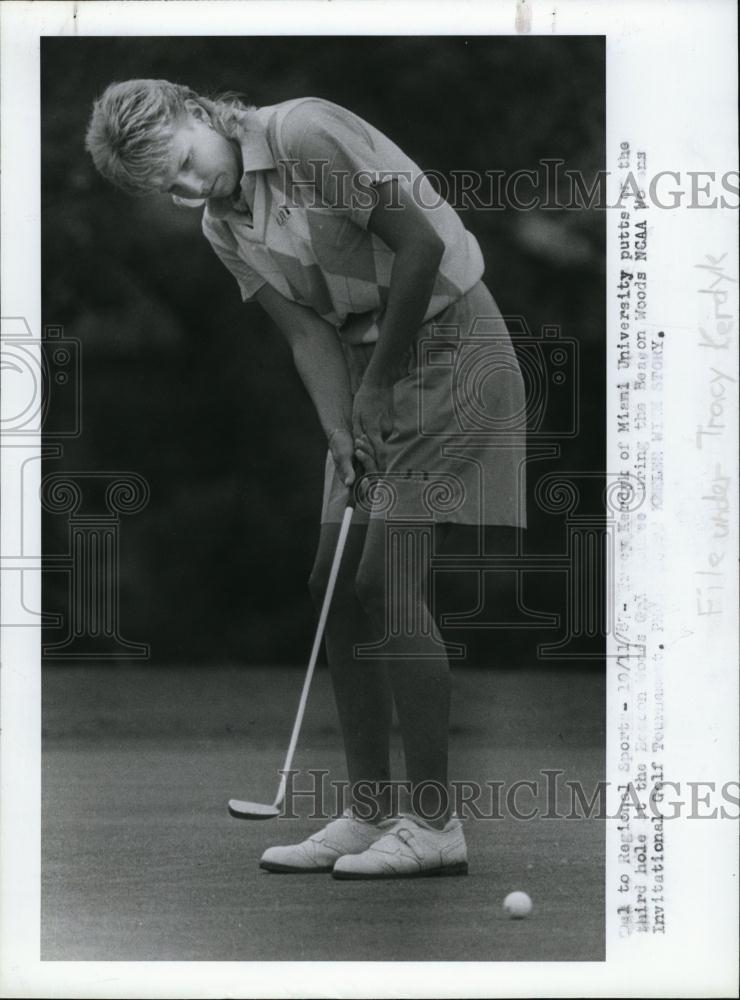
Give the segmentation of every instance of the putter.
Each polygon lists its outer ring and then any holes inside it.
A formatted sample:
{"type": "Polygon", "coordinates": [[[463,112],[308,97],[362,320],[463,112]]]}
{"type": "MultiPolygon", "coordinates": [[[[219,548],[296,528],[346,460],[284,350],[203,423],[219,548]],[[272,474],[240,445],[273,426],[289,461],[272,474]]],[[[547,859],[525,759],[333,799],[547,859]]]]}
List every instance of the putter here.
{"type": "Polygon", "coordinates": [[[271,805],[249,801],[231,799],[228,804],[228,811],[233,818],[251,820],[263,820],[278,817],[284,799],[286,787],[286,774],[290,770],[305,711],[308,695],[330,608],[355,504],[355,490],[353,485],[345,508],[321,611],[288,750],[282,771],[278,791],[274,801],[271,805]]]}

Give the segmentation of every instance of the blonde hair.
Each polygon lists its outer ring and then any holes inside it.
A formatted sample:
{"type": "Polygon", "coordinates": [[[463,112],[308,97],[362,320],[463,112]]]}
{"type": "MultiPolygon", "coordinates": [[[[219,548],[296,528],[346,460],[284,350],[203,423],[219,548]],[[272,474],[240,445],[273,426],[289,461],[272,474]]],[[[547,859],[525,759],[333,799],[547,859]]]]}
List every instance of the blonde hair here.
{"type": "Polygon", "coordinates": [[[135,79],[109,85],[100,98],[95,101],[85,137],[85,148],[91,154],[95,167],[102,176],[127,193],[135,196],[151,193],[168,166],[172,137],[188,112],[188,103],[197,105],[205,112],[215,128],[229,138],[244,111],[254,110],[254,106],[244,103],[240,95],[228,93],[214,99],[199,95],[189,87],[164,80],[135,79]]]}

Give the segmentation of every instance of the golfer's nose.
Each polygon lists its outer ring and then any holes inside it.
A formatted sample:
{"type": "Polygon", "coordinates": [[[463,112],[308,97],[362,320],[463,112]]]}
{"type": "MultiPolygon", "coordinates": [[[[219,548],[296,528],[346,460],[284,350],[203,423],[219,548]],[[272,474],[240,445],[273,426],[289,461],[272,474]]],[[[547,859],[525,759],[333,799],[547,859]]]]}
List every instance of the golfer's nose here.
{"type": "Polygon", "coordinates": [[[184,197],[191,197],[196,198],[201,196],[204,188],[202,180],[191,170],[182,172],[178,177],[177,184],[184,197]]]}

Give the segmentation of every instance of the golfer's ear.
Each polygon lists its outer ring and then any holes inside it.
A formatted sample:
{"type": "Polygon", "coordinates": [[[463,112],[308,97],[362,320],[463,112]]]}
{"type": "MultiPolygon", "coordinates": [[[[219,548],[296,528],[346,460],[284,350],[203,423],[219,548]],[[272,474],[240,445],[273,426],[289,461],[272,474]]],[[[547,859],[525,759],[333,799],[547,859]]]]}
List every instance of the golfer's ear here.
{"type": "Polygon", "coordinates": [[[185,102],[185,109],[189,112],[192,117],[201,122],[208,123],[210,122],[210,118],[204,107],[196,101],[192,99],[187,99],[185,102]]]}

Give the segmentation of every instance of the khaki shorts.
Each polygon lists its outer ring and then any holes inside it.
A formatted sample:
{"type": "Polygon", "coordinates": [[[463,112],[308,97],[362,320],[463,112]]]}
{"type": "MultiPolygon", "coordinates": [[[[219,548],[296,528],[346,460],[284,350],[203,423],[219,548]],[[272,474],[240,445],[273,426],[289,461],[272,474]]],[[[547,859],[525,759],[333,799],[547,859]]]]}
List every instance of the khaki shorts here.
{"type": "MultiPolygon", "coordinates": [[[[386,443],[387,467],[383,473],[370,476],[360,494],[355,519],[374,518],[469,524],[493,524],[525,527],[525,449],[526,421],[525,390],[520,368],[500,311],[485,285],[481,282],[421,327],[407,351],[400,376],[393,388],[394,428],[386,443]]],[[[337,477],[331,453],[327,454],[321,522],[341,522],[348,491],[337,477]]],[[[343,345],[354,393],[372,355],[373,345],[343,345]]]]}

